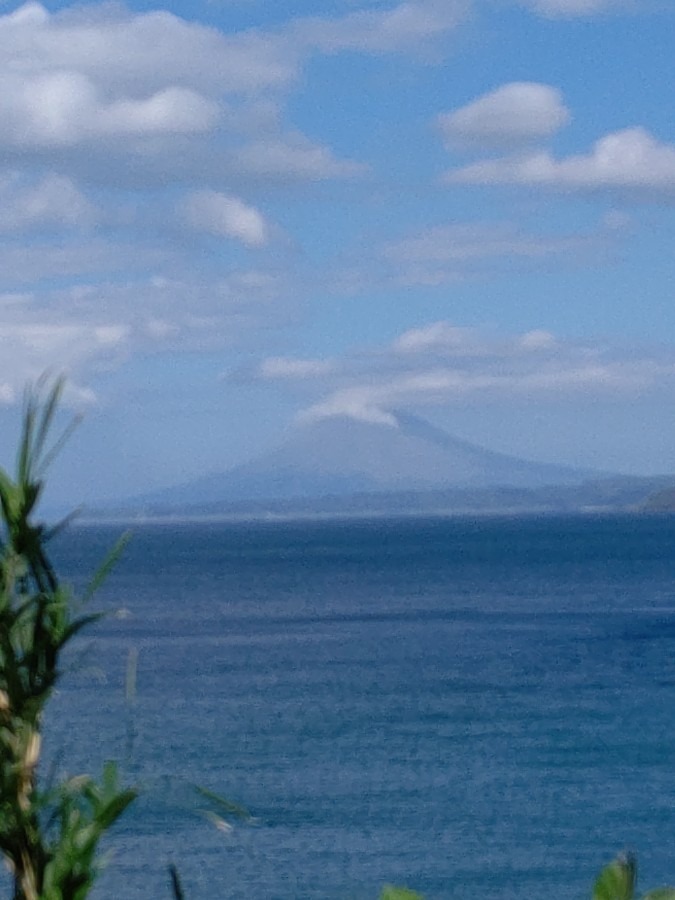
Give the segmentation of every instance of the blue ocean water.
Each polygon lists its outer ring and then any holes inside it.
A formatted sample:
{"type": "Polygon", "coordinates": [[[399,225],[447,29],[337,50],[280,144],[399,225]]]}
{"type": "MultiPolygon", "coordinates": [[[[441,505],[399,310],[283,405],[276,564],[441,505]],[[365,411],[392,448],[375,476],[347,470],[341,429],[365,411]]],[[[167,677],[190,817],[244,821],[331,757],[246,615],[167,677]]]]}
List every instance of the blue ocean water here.
{"type": "MultiPolygon", "coordinates": [[[[111,857],[96,898],[169,898],[167,862],[177,863],[188,898],[329,898],[335,900],[376,898],[383,882],[406,884],[432,898],[584,898],[599,867],[625,846],[638,851],[644,888],[675,878],[671,839],[675,823],[675,518],[587,517],[170,524],[137,526],[123,558],[95,605],[117,611],[83,640],[52,703],[45,738],[58,768],[97,770],[107,757],[116,757],[145,792],[106,844],[111,857]],[[198,783],[248,807],[255,819],[225,832],[198,814],[189,783],[198,783]],[[139,655],[135,700],[125,701],[125,674],[130,650],[139,655]]],[[[57,564],[79,586],[120,530],[119,526],[73,527],[54,547],[57,564]]]]}

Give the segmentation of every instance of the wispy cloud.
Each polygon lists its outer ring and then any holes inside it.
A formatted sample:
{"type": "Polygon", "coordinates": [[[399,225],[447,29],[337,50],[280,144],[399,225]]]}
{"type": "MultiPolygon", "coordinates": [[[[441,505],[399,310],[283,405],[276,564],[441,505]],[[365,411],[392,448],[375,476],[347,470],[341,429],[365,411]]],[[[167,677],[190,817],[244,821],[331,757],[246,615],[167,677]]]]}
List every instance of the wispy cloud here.
{"type": "Polygon", "coordinates": [[[263,380],[301,380],[326,376],[334,371],[334,365],[332,361],[328,360],[285,357],[269,357],[263,361],[255,372],[255,375],[263,380]]]}
{"type": "Polygon", "coordinates": [[[529,233],[513,223],[458,223],[434,226],[385,245],[382,252],[389,268],[390,277],[399,284],[437,286],[468,277],[485,276],[499,272],[538,268],[542,266],[593,264],[604,258],[621,231],[603,224],[592,230],[575,234],[553,234],[529,233]]]}
{"type": "Polygon", "coordinates": [[[278,296],[286,287],[267,273],[251,270],[232,273],[228,278],[119,278],[114,281],[96,281],[58,289],[13,291],[0,293],[0,385],[5,385],[4,396],[10,400],[19,395],[23,384],[34,380],[46,369],[69,372],[74,383],[84,388],[93,374],[118,366],[133,354],[198,350],[216,350],[243,343],[258,330],[288,323],[288,307],[278,305],[278,296]]]}
{"type": "Polygon", "coordinates": [[[653,388],[672,383],[675,378],[675,347],[646,347],[640,353],[606,341],[561,339],[545,329],[533,330],[514,335],[496,334],[472,327],[460,327],[444,320],[405,331],[386,346],[352,352],[339,360],[326,361],[285,358],[278,368],[276,360],[264,360],[256,370],[249,371],[249,379],[263,381],[285,381],[292,371],[295,385],[318,398],[304,407],[302,419],[344,415],[371,422],[393,422],[395,410],[447,406],[459,402],[514,398],[545,399],[569,397],[605,397],[638,395],[653,388]]]}
{"type": "Polygon", "coordinates": [[[608,13],[637,10],[638,6],[637,0],[519,0],[520,5],[544,16],[552,18],[569,18],[588,17],[608,13]]]}

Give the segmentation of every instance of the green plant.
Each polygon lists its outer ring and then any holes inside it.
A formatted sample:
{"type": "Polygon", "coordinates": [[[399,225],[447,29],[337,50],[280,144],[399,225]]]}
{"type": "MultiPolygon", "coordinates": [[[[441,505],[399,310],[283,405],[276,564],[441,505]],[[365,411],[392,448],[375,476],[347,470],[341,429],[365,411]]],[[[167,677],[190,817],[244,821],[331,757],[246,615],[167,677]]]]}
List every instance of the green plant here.
{"type": "Polygon", "coordinates": [[[45,545],[54,533],[33,519],[43,486],[44,473],[65,435],[49,448],[48,441],[62,389],[62,380],[47,389],[44,382],[26,396],[15,478],[0,469],[0,850],[14,878],[14,900],[84,900],[98,874],[96,851],[101,837],[135,798],[135,790],[120,787],[115,765],[108,763],[99,782],[85,774],[45,789],[38,778],[43,712],[61,672],[60,663],[62,651],[82,629],[98,619],[100,614],[85,614],[81,610],[106,573],[121,547],[116,548],[95,576],[80,605],[61,583],[48,558],[45,545]]]}
{"type": "Polygon", "coordinates": [[[385,885],[380,895],[380,900],[423,900],[421,895],[406,888],[393,886],[389,885],[385,885]]]}
{"type": "MultiPolygon", "coordinates": [[[[621,854],[601,871],[595,883],[593,890],[592,900],[637,900],[637,861],[635,855],[627,852],[621,854]]],[[[675,900],[675,888],[669,887],[655,888],[643,896],[641,900],[675,900]]]]}

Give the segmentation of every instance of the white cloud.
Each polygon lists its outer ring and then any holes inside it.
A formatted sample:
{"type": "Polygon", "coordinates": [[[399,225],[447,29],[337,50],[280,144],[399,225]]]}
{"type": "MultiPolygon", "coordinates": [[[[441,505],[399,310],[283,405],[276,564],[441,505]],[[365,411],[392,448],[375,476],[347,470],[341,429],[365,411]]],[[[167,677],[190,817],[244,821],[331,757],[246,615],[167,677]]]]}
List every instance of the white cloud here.
{"type": "Polygon", "coordinates": [[[454,29],[465,19],[471,6],[470,0],[404,0],[376,10],[360,10],[341,16],[296,17],[277,30],[250,29],[228,34],[160,9],[140,14],[119,6],[82,6],[51,14],[41,3],[29,2],[12,12],[0,16],[0,71],[20,72],[28,78],[51,72],[79,72],[92,84],[104,83],[115,96],[151,96],[169,86],[185,87],[208,96],[230,94],[247,95],[285,89],[297,79],[302,62],[310,53],[352,51],[371,53],[406,51],[454,29]]]}
{"type": "MultiPolygon", "coordinates": [[[[672,385],[675,378],[675,348],[644,349],[642,353],[628,352],[621,347],[591,340],[584,341],[558,338],[549,331],[537,329],[514,335],[500,335],[469,327],[459,327],[446,321],[438,321],[406,331],[385,347],[351,353],[340,360],[331,360],[330,365],[318,378],[321,360],[315,360],[304,370],[300,364],[294,374],[306,389],[321,393],[319,398],[304,409],[300,417],[313,419],[337,415],[345,415],[373,422],[395,424],[395,410],[512,398],[551,400],[555,398],[639,395],[661,385],[672,385]]],[[[299,361],[287,360],[276,374],[272,364],[267,372],[267,379],[287,380],[286,368],[299,361]]]]}
{"type": "Polygon", "coordinates": [[[553,18],[570,18],[583,17],[610,12],[636,8],[635,0],[521,0],[520,4],[542,15],[553,18]]]}
{"type": "Polygon", "coordinates": [[[99,366],[102,361],[115,353],[117,346],[122,344],[125,334],[121,326],[113,324],[98,327],[74,321],[66,322],[54,321],[52,316],[39,317],[31,316],[16,321],[0,313],[0,402],[13,403],[20,396],[23,386],[37,381],[46,370],[70,374],[70,397],[88,401],[94,400],[94,393],[79,381],[78,374],[89,364],[96,362],[99,366]]]}
{"type": "Polygon", "coordinates": [[[634,127],[608,134],[596,142],[589,153],[570,156],[557,160],[547,151],[481,161],[449,172],[445,179],[450,183],[481,184],[508,184],[543,187],[554,189],[584,191],[613,190],[660,194],[675,192],[675,145],[660,142],[642,127],[634,127]]]}
{"type": "Polygon", "coordinates": [[[98,279],[121,273],[128,278],[155,265],[166,265],[170,251],[139,243],[117,241],[100,237],[74,235],[68,238],[62,231],[49,239],[25,240],[12,240],[8,237],[0,243],[0,290],[11,288],[19,284],[38,285],[44,281],[53,279],[78,281],[84,279],[98,279]]]}
{"type": "Polygon", "coordinates": [[[235,168],[241,172],[254,177],[273,174],[288,181],[315,181],[334,178],[349,178],[363,175],[367,170],[367,166],[356,163],[337,159],[329,149],[310,141],[305,136],[295,132],[248,143],[237,152],[234,159],[235,168]]]}
{"type": "Polygon", "coordinates": [[[152,134],[175,134],[208,131],[216,124],[219,116],[218,105],[190,89],[172,86],[164,89],[146,98],[121,100],[102,108],[98,114],[98,121],[94,118],[94,128],[103,134],[135,135],[152,134]]]}
{"type": "Polygon", "coordinates": [[[70,372],[76,385],[85,385],[93,373],[119,366],[134,353],[221,349],[244,340],[256,330],[284,323],[289,310],[276,303],[283,284],[277,279],[258,271],[241,271],[222,278],[120,278],[116,281],[79,284],[60,289],[0,293],[0,385],[9,385],[17,397],[26,382],[35,380],[45,369],[70,372]]]}
{"type": "Polygon", "coordinates": [[[536,329],[522,335],[520,339],[520,345],[525,349],[537,350],[550,349],[554,347],[556,343],[556,339],[552,333],[546,330],[536,329]]]}
{"type": "Polygon", "coordinates": [[[169,86],[185,87],[200,93],[246,93],[285,86],[297,75],[297,64],[287,47],[273,36],[253,32],[225,35],[214,29],[163,11],[138,13],[119,7],[85,6],[51,14],[40,3],[28,3],[12,13],[0,17],[0,70],[24,74],[29,80],[40,74],[62,72],[80,72],[89,82],[105,84],[113,95],[125,97],[154,94],[169,86]]]}
{"type": "Polygon", "coordinates": [[[164,11],[138,13],[116,6],[81,6],[52,13],[33,1],[0,18],[0,153],[22,153],[24,159],[57,159],[60,172],[96,180],[152,179],[165,183],[169,176],[195,180],[217,179],[221,188],[231,176],[284,180],[314,180],[350,177],[365,170],[353,161],[337,159],[329,148],[306,137],[284,121],[285,96],[312,55],[345,51],[368,53],[416,51],[457,27],[464,15],[469,0],[405,0],[377,10],[361,10],[341,16],[296,17],[275,30],[251,29],[228,34],[164,11]],[[259,110],[268,109],[261,122],[259,110]]]}
{"type": "Polygon", "coordinates": [[[289,357],[271,357],[264,360],[258,369],[259,377],[264,380],[287,379],[301,379],[321,377],[333,372],[333,364],[329,361],[317,359],[301,359],[289,357]]]}
{"type": "Polygon", "coordinates": [[[327,397],[303,411],[302,417],[314,419],[342,415],[374,422],[391,422],[397,409],[446,406],[455,402],[472,398],[476,401],[498,397],[529,397],[580,394],[586,397],[609,393],[642,391],[664,377],[671,379],[675,376],[675,359],[665,367],[648,363],[628,365],[588,361],[575,364],[571,361],[560,360],[557,364],[551,361],[535,370],[486,371],[467,371],[456,366],[438,367],[386,378],[373,378],[369,383],[336,390],[327,397]]]}
{"type": "Polygon", "coordinates": [[[302,411],[297,417],[298,421],[313,421],[336,416],[345,416],[359,421],[395,427],[398,425],[395,415],[383,408],[382,399],[377,389],[365,386],[344,389],[336,391],[326,399],[317,403],[302,411]]]}
{"type": "MultiPolygon", "coordinates": [[[[391,350],[397,354],[441,353],[447,356],[488,356],[494,353],[494,348],[479,330],[473,328],[456,326],[446,321],[437,321],[429,325],[411,329],[400,335],[391,345],[391,350]]],[[[556,340],[553,334],[545,330],[533,330],[524,333],[516,339],[515,348],[527,351],[550,350],[555,346],[556,340]]]]}
{"type": "Polygon", "coordinates": [[[576,265],[581,261],[591,259],[595,261],[602,255],[610,238],[616,239],[618,231],[604,223],[593,231],[575,234],[545,235],[528,233],[509,223],[495,224],[455,224],[435,226],[386,245],[381,252],[391,268],[394,281],[406,285],[438,286],[473,275],[511,268],[515,265],[531,267],[554,261],[566,264],[572,259],[576,265]]]}
{"type": "Polygon", "coordinates": [[[360,169],[335,158],[329,149],[286,126],[283,119],[285,91],[294,83],[307,56],[317,50],[290,27],[273,32],[251,30],[227,34],[166,12],[137,13],[117,7],[86,6],[51,13],[35,2],[0,17],[0,153],[21,155],[23,162],[54,160],[63,174],[120,184],[123,179],[166,184],[169,178],[224,180],[233,176],[292,180],[345,177],[360,169]],[[261,120],[260,109],[268,110],[261,120]]]}
{"type": "Polygon", "coordinates": [[[65,228],[75,228],[91,225],[96,219],[96,208],[81,192],[71,179],[54,174],[50,174],[32,183],[28,183],[15,171],[0,179],[0,232],[15,233],[33,229],[65,228]]]}
{"type": "Polygon", "coordinates": [[[563,101],[561,91],[547,85],[528,82],[515,82],[502,86],[453,112],[442,114],[438,117],[438,123],[445,140],[450,146],[457,145],[496,147],[518,147],[550,136],[570,121],[570,113],[563,101]]]}
{"type": "Polygon", "coordinates": [[[384,53],[418,50],[427,43],[453,30],[466,18],[470,5],[466,0],[407,0],[385,9],[357,11],[340,18],[312,18],[300,20],[294,30],[300,41],[325,53],[334,53],[342,51],[354,51],[370,53],[384,53]]]}
{"type": "Polygon", "coordinates": [[[441,349],[445,351],[458,350],[465,347],[473,342],[473,330],[456,326],[446,321],[439,321],[423,327],[411,329],[403,333],[393,343],[392,348],[395,352],[406,353],[417,353],[424,351],[441,349]]]}
{"type": "Polygon", "coordinates": [[[509,223],[500,225],[474,224],[456,224],[436,226],[388,245],[385,249],[385,255],[403,262],[462,263],[499,257],[518,257],[539,258],[567,252],[581,241],[578,237],[549,237],[524,233],[509,223]]]}
{"type": "Polygon", "coordinates": [[[104,100],[99,90],[87,76],[75,71],[59,71],[37,75],[32,78],[5,73],[0,74],[0,112],[4,125],[0,139],[1,144],[19,147],[56,147],[71,146],[103,137],[150,136],[160,134],[187,134],[206,131],[216,124],[219,109],[215,103],[186,88],[168,87],[153,94],[139,99],[126,97],[111,101],[104,100]]]}
{"type": "Polygon", "coordinates": [[[213,191],[205,190],[192,193],[186,198],[181,207],[181,212],[184,219],[191,228],[217,236],[235,239],[250,247],[261,247],[268,241],[269,228],[262,213],[237,198],[213,191]]]}

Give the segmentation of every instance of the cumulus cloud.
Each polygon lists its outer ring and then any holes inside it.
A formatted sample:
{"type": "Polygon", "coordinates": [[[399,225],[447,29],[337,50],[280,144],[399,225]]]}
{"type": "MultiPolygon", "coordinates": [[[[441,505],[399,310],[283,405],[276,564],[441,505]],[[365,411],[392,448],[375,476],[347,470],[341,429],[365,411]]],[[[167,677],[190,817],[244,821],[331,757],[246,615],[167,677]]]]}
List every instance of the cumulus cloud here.
{"type": "Polygon", "coordinates": [[[262,214],[255,208],[246,204],[240,199],[214,191],[206,190],[192,193],[184,201],[180,209],[180,213],[185,222],[192,228],[216,236],[234,239],[250,247],[261,247],[267,242],[269,230],[268,224],[262,214]]]}
{"type": "Polygon", "coordinates": [[[506,84],[452,112],[441,114],[438,118],[438,125],[448,146],[516,147],[549,137],[570,121],[570,113],[563,101],[561,91],[547,85],[528,82],[516,82],[506,84]]]}
{"type": "Polygon", "coordinates": [[[596,141],[589,153],[557,159],[548,151],[544,151],[477,162],[447,173],[446,180],[450,183],[481,184],[508,184],[545,187],[554,189],[584,191],[614,190],[667,193],[675,193],[675,145],[659,141],[644,128],[634,127],[612,133],[596,141]]]}
{"type": "Polygon", "coordinates": [[[22,162],[54,160],[62,173],[118,183],[125,177],[166,182],[169,177],[200,179],[220,173],[221,179],[233,176],[278,179],[315,179],[351,176],[359,167],[335,158],[329,149],[284,124],[284,97],[299,75],[306,57],[320,50],[289,27],[270,32],[251,30],[226,34],[167,12],[136,13],[119,7],[83,7],[52,13],[38,3],[29,3],[0,18],[0,156],[20,158],[22,162]]]}
{"type": "Polygon", "coordinates": [[[63,172],[92,174],[95,179],[123,177],[124,161],[132,163],[135,176],[164,178],[180,169],[181,177],[204,178],[206,174],[288,180],[350,177],[364,170],[353,161],[337,159],[330,150],[284,123],[285,96],[312,55],[346,51],[373,54],[416,50],[457,27],[464,15],[469,0],[406,0],[375,10],[360,10],[340,16],[299,17],[276,29],[249,29],[228,34],[164,11],[141,13],[114,6],[83,6],[52,13],[34,1],[0,17],[0,153],[39,157],[41,162],[51,154],[63,172]]]}
{"type": "Polygon", "coordinates": [[[548,149],[527,147],[531,143],[541,144],[569,122],[571,116],[560,91],[544,84],[518,82],[504,85],[453,112],[442,114],[438,119],[440,130],[448,146],[500,151],[500,155],[492,156],[449,171],[445,176],[446,183],[487,185],[500,184],[520,185],[567,191],[618,191],[669,194],[675,190],[675,144],[663,142],[641,126],[628,127],[608,134],[596,140],[589,151],[558,158],[548,149]]]}
{"type": "Polygon", "coordinates": [[[81,73],[72,71],[60,71],[37,75],[33,78],[4,73],[0,77],[0,115],[3,121],[1,143],[18,148],[71,146],[103,137],[152,136],[158,134],[180,134],[207,131],[217,122],[218,108],[215,103],[186,88],[168,87],[149,96],[137,99],[128,97],[111,101],[106,101],[91,80],[81,73]]]}
{"type": "Polygon", "coordinates": [[[135,97],[139,91],[151,95],[171,85],[188,88],[198,93],[246,93],[285,86],[297,76],[297,63],[286,47],[271,35],[249,32],[226,35],[214,29],[161,10],[140,14],[120,7],[82,7],[51,14],[41,3],[29,2],[12,12],[0,17],[0,59],[5,72],[20,72],[30,78],[50,72],[80,72],[89,82],[105,84],[113,95],[135,97]]]}
{"type": "MultiPolygon", "coordinates": [[[[273,363],[267,370],[266,380],[286,380],[286,372],[295,367],[294,378],[318,398],[306,406],[300,417],[312,419],[344,415],[368,421],[393,424],[397,410],[447,406],[456,403],[512,398],[545,399],[580,396],[591,397],[639,394],[675,380],[675,349],[647,349],[638,354],[600,341],[563,339],[542,328],[513,335],[494,334],[475,327],[461,327],[446,321],[437,321],[404,332],[385,347],[356,351],[339,360],[332,360],[322,373],[317,359],[304,370],[301,360],[286,359],[277,375],[273,363]]],[[[256,377],[262,378],[263,363],[256,377]]]]}

